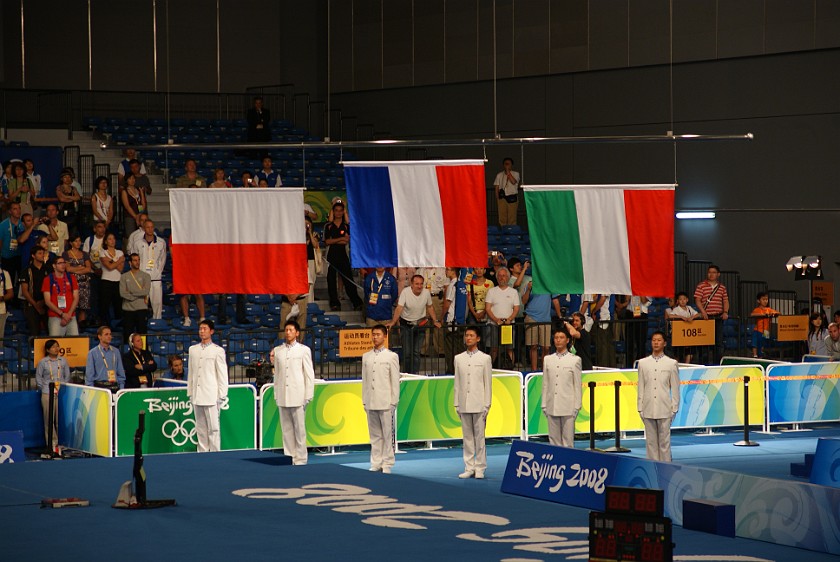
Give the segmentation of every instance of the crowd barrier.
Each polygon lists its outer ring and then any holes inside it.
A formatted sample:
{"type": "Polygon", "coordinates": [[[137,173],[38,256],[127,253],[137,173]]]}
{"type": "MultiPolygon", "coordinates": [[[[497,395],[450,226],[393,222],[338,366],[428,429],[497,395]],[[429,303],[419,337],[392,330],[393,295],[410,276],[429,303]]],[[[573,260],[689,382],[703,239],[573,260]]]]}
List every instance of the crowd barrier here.
{"type": "MultiPolygon", "coordinates": [[[[749,423],[769,430],[772,425],[840,421],[840,362],[806,363],[773,363],[766,367],[759,364],[681,367],[681,406],[672,426],[676,428],[736,427],[744,424],[745,387],[749,393],[749,423]]],[[[69,383],[61,385],[58,397],[59,440],[62,446],[100,456],[133,455],[133,437],[138,410],[147,411],[147,431],[144,437],[144,449],[148,454],[195,451],[196,441],[192,409],[182,381],[165,380],[166,386],[152,389],[120,390],[115,396],[106,390],[69,383]]],[[[395,433],[397,443],[461,439],[461,424],[453,407],[453,376],[422,376],[406,374],[401,378],[401,400],[396,412],[395,433]]],[[[359,380],[333,381],[317,380],[314,398],[306,412],[309,447],[330,447],[366,444],[369,439],[359,380]]],[[[221,414],[222,449],[274,449],[282,446],[278,413],[271,384],[263,386],[259,394],[252,384],[233,384],[221,414]]],[[[524,378],[520,372],[496,370],[493,376],[493,405],[488,416],[487,437],[531,437],[547,434],[547,423],[541,411],[542,373],[533,373],[524,378]]],[[[636,409],[638,374],[636,370],[600,370],[583,372],[583,406],[576,421],[576,433],[588,433],[590,418],[594,417],[596,432],[616,432],[615,383],[619,381],[620,431],[643,431],[643,425],[636,409]],[[589,410],[589,392],[595,392],[595,412],[589,410]]],[[[41,435],[26,435],[27,447],[42,441],[41,435]]],[[[10,397],[37,395],[29,392],[6,394],[10,397]]],[[[36,401],[30,401],[28,409],[40,409],[36,401]]],[[[4,422],[3,430],[21,429],[4,422]]]]}

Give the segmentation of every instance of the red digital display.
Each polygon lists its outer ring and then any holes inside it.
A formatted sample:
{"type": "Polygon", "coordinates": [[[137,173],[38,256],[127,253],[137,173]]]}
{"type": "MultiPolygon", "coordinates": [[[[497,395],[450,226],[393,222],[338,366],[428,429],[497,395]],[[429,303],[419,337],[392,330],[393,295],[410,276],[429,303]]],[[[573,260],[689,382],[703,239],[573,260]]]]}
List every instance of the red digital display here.
{"type": "Polygon", "coordinates": [[[649,515],[660,517],[664,516],[664,494],[662,490],[654,489],[619,487],[606,487],[605,510],[609,513],[619,513],[649,515]]]}

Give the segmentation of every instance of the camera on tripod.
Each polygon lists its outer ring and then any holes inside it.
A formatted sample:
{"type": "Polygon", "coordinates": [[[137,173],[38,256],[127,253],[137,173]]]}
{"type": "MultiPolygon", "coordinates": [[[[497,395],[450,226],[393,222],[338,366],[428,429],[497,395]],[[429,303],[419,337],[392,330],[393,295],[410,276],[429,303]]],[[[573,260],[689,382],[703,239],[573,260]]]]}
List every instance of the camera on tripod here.
{"type": "Polygon", "coordinates": [[[253,378],[257,389],[260,389],[264,385],[272,383],[273,377],[273,365],[269,362],[262,358],[260,358],[252,362],[246,369],[246,377],[253,378]]]}

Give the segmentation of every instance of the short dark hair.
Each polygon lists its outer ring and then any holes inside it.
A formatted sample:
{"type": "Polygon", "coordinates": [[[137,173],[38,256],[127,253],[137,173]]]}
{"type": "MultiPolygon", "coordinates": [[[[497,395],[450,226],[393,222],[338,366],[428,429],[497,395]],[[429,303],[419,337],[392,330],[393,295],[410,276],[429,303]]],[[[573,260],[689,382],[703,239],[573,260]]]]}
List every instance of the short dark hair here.
{"type": "Polygon", "coordinates": [[[766,296],[769,296],[769,293],[765,291],[760,291],[762,292],[758,292],[756,296],[756,300],[760,300],[762,298],[766,296]]]}
{"type": "Polygon", "coordinates": [[[97,330],[97,337],[102,335],[103,334],[105,330],[111,330],[110,326],[106,325],[101,325],[97,330]]]}
{"type": "Polygon", "coordinates": [[[553,330],[552,335],[552,339],[557,333],[561,333],[565,335],[568,340],[572,339],[570,334],[568,330],[563,326],[559,326],[553,330]]]}
{"type": "Polygon", "coordinates": [[[54,339],[48,339],[45,343],[44,350],[46,354],[50,348],[54,345],[58,344],[58,341],[54,339]]]}
{"type": "Polygon", "coordinates": [[[340,200],[333,203],[332,208],[333,209],[337,208],[335,207],[340,207],[345,208],[345,206],[342,200],[340,200]]]}
{"type": "Polygon", "coordinates": [[[204,325],[206,325],[211,331],[215,329],[215,325],[213,321],[209,319],[204,319],[199,322],[199,326],[204,325]]]}
{"type": "Polygon", "coordinates": [[[387,335],[388,331],[386,326],[385,325],[380,323],[375,325],[371,328],[371,332],[376,331],[380,331],[384,334],[387,335]]]}
{"type": "Polygon", "coordinates": [[[660,330],[656,330],[651,333],[650,337],[651,341],[654,336],[659,335],[664,339],[662,340],[667,340],[666,336],[664,332],[660,330]]]}
{"type": "Polygon", "coordinates": [[[505,157],[503,160],[503,164],[508,161],[510,161],[513,166],[514,162],[514,159],[511,157],[505,157]]]}
{"type": "Polygon", "coordinates": [[[176,360],[179,360],[183,362],[183,358],[179,355],[175,354],[171,354],[167,356],[167,363],[170,369],[171,369],[173,365],[176,360]]]}
{"type": "Polygon", "coordinates": [[[471,331],[476,334],[476,335],[480,340],[481,338],[481,333],[478,327],[473,326],[469,326],[464,330],[464,334],[465,334],[470,331],[471,331]]]}
{"type": "Polygon", "coordinates": [[[677,299],[681,296],[686,296],[684,297],[688,298],[688,294],[684,291],[681,291],[676,294],[675,299],[677,299]]]}
{"type": "Polygon", "coordinates": [[[133,165],[134,164],[141,165],[141,162],[139,161],[140,160],[135,158],[130,160],[129,161],[129,166],[133,165]]]}
{"type": "Polygon", "coordinates": [[[425,278],[422,275],[418,274],[414,274],[411,278],[412,285],[415,278],[419,278],[425,282],[425,278]]]}
{"type": "Polygon", "coordinates": [[[520,264],[522,263],[520,259],[516,257],[511,257],[508,261],[507,263],[507,267],[510,271],[515,265],[520,264]]]}
{"type": "Polygon", "coordinates": [[[134,252],[130,254],[129,255],[129,260],[133,259],[134,257],[138,257],[139,259],[139,254],[135,252],[134,252]]]}
{"type": "Polygon", "coordinates": [[[721,270],[719,266],[715,264],[710,264],[707,269],[707,271],[710,269],[715,269],[719,274],[721,270]]]}
{"type": "Polygon", "coordinates": [[[284,325],[284,329],[290,325],[294,327],[297,332],[300,332],[300,326],[298,322],[295,320],[291,319],[286,321],[284,325]]]}

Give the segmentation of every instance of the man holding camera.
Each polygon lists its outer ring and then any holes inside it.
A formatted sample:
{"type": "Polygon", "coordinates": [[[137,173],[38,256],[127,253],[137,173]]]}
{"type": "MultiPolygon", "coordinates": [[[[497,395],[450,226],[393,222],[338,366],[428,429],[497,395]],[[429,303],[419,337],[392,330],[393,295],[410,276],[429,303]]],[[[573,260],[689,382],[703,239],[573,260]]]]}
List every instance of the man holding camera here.
{"type": "Polygon", "coordinates": [[[67,224],[65,222],[58,220],[58,208],[56,204],[52,203],[47,205],[46,216],[41,219],[41,223],[37,230],[47,233],[49,241],[49,252],[60,256],[65,251],[67,241],[69,238],[69,232],[67,224]]]}
{"type": "Polygon", "coordinates": [[[498,195],[498,213],[500,226],[511,225],[515,225],[517,221],[518,199],[518,193],[520,182],[520,174],[512,170],[513,162],[513,158],[507,157],[503,160],[503,170],[498,173],[494,181],[494,187],[498,195]]]}

